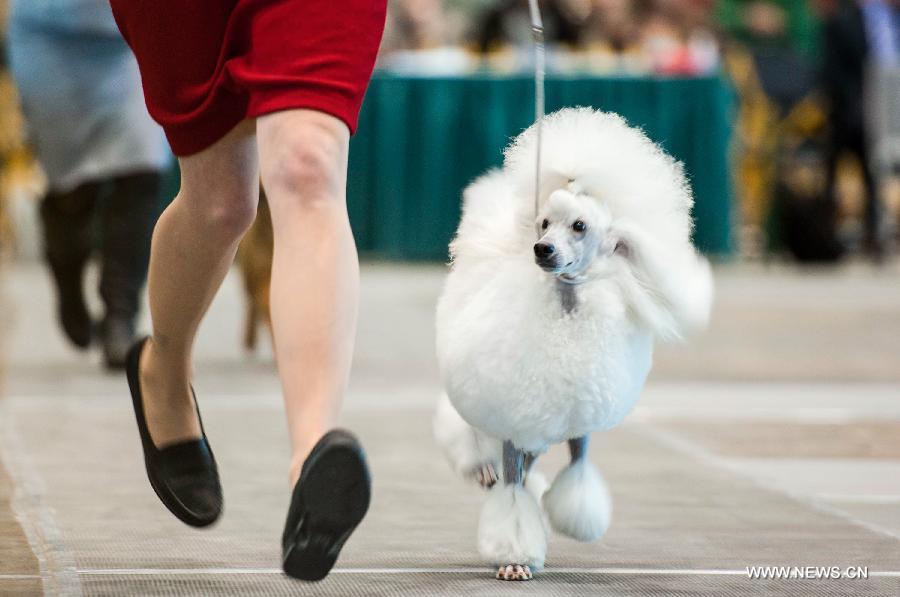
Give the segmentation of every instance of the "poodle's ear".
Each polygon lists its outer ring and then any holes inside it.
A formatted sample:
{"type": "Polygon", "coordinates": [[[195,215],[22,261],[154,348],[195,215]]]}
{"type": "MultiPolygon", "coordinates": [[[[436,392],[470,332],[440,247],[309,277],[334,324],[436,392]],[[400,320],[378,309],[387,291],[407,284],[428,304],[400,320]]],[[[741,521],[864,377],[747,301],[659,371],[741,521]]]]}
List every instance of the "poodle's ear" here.
{"type": "Polygon", "coordinates": [[[681,339],[694,332],[705,328],[709,320],[713,296],[713,280],[709,263],[689,244],[666,245],[630,222],[620,221],[614,225],[615,233],[628,250],[626,259],[633,276],[624,286],[626,297],[635,314],[662,339],[670,340],[681,339]]]}

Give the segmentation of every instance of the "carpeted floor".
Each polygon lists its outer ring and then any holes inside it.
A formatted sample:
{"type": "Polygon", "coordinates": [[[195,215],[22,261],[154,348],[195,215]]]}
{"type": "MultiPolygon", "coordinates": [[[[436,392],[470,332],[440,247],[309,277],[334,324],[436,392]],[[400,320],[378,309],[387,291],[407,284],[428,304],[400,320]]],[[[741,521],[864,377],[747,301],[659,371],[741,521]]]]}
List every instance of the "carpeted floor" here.
{"type": "MultiPolygon", "coordinates": [[[[96,357],[70,353],[54,328],[45,276],[32,266],[12,269],[7,287],[17,314],[7,336],[5,397],[0,402],[0,457],[9,475],[0,475],[0,595],[33,593],[103,595],[676,595],[899,595],[900,587],[900,383],[894,371],[900,349],[900,281],[868,271],[809,277],[739,270],[721,271],[715,327],[692,346],[665,348],[639,408],[622,427],[594,439],[591,456],[610,483],[615,499],[614,525],[600,542],[586,546],[558,536],[551,541],[546,570],[528,584],[501,584],[476,556],[475,530],[484,492],[453,477],[430,437],[431,406],[439,390],[432,355],[432,308],[441,282],[440,268],[377,265],[364,268],[360,338],[344,423],[360,434],[369,451],[375,481],[373,509],[346,548],[334,574],[317,585],[298,584],[279,574],[279,539],[288,498],[286,436],[278,386],[266,347],[249,360],[240,353],[239,283],[230,277],[199,339],[196,386],[205,423],[221,467],[226,503],[223,521],[203,532],[180,525],[157,501],[145,479],[136,432],[122,378],[99,372],[96,357]],[[749,566],[868,567],[869,579],[751,580],[749,566]],[[825,295],[816,307],[822,339],[812,336],[812,320],[792,317],[805,299],[825,295]],[[853,321],[860,312],[880,319],[847,339],[842,321],[853,321]],[[878,362],[841,358],[841,351],[859,351],[878,362]],[[777,360],[779,373],[767,379],[767,367],[777,360]],[[807,353],[819,345],[821,363],[807,353]],[[866,291],[856,295],[845,290],[852,284],[866,291]],[[756,354],[768,346],[777,354],[756,354]]],[[[551,478],[565,458],[555,449],[537,464],[551,478]]]]}

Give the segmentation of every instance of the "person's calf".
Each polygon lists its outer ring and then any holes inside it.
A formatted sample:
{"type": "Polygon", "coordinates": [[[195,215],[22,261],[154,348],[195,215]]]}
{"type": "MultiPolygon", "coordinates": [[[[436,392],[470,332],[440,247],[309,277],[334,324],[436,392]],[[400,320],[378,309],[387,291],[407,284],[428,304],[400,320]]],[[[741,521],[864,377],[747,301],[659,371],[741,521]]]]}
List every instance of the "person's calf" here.
{"type": "Polygon", "coordinates": [[[139,365],[140,384],[143,389],[145,417],[155,446],[160,448],[190,439],[195,439],[201,437],[201,428],[198,420],[190,383],[190,353],[183,348],[165,347],[165,338],[161,343],[155,338],[151,336],[142,352],[139,365]]]}

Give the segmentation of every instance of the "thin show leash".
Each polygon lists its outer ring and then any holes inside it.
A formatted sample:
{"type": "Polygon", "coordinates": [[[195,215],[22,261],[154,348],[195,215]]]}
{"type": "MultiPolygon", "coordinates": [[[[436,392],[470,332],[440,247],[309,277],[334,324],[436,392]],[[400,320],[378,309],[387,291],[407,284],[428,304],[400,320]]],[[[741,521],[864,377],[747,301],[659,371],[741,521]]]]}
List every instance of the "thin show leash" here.
{"type": "Polygon", "coordinates": [[[542,123],[545,112],[545,91],[544,87],[545,71],[544,29],[538,0],[529,0],[529,6],[534,47],[534,67],[536,146],[534,215],[537,219],[540,206],[540,175],[542,140],[542,123]]]}
{"type": "MultiPolygon", "coordinates": [[[[529,7],[534,48],[534,80],[536,143],[534,213],[534,219],[538,216],[540,208],[540,188],[541,180],[540,171],[542,159],[542,133],[543,119],[545,115],[545,79],[546,65],[545,58],[544,29],[538,0],[529,0],[529,7]]],[[[559,275],[555,277],[564,284],[578,285],[587,281],[591,278],[583,273],[577,276],[559,275]]]]}
{"type": "MultiPolygon", "coordinates": [[[[541,142],[542,122],[545,111],[544,82],[545,72],[544,30],[538,0],[529,0],[529,6],[532,30],[532,36],[534,47],[535,120],[536,132],[535,184],[534,205],[534,220],[538,216],[540,205],[540,186],[541,142]]],[[[507,470],[514,471],[517,479],[521,481],[524,477],[524,453],[516,450],[509,440],[503,442],[503,461],[504,477],[507,470]]],[[[479,438],[475,433],[476,444],[479,438]]]]}

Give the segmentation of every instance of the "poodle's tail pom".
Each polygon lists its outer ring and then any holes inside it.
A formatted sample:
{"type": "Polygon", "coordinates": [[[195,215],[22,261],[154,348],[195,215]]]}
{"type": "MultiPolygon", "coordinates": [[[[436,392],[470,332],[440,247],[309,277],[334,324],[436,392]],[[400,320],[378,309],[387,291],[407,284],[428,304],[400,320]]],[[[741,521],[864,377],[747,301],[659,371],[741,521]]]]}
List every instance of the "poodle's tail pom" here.
{"type": "Polygon", "coordinates": [[[462,477],[471,478],[484,464],[490,464],[498,474],[501,466],[502,445],[499,441],[489,437],[470,426],[456,411],[446,394],[441,394],[433,420],[433,433],[437,442],[454,471],[462,477]]]}
{"type": "MultiPolygon", "coordinates": [[[[706,259],[691,250],[681,261],[672,278],[668,280],[668,288],[664,290],[667,294],[671,325],[667,331],[664,326],[658,326],[659,336],[664,340],[682,340],[706,328],[711,314],[714,292],[714,284],[710,264],[706,259]]],[[[677,261],[672,259],[673,265],[677,261]]]]}
{"type": "Polygon", "coordinates": [[[684,332],[688,334],[699,331],[707,327],[711,313],[714,294],[714,286],[711,268],[709,262],[701,256],[696,256],[692,273],[689,278],[684,284],[687,289],[680,318],[684,332]]]}
{"type": "Polygon", "coordinates": [[[557,475],[549,489],[543,496],[542,500],[553,530],[583,542],[590,542],[599,539],[606,531],[611,520],[612,501],[607,487],[596,468],[585,459],[581,459],[565,468],[557,475]]]}
{"type": "Polygon", "coordinates": [[[537,501],[540,502],[545,492],[548,490],[549,484],[544,474],[535,468],[533,468],[526,473],[524,485],[527,491],[532,494],[537,501]]]}
{"type": "Polygon", "coordinates": [[[490,563],[496,565],[504,565],[513,563],[527,565],[536,571],[543,567],[547,548],[547,537],[539,504],[531,493],[520,485],[498,485],[491,490],[481,512],[478,531],[478,545],[480,554],[490,563]]]}

